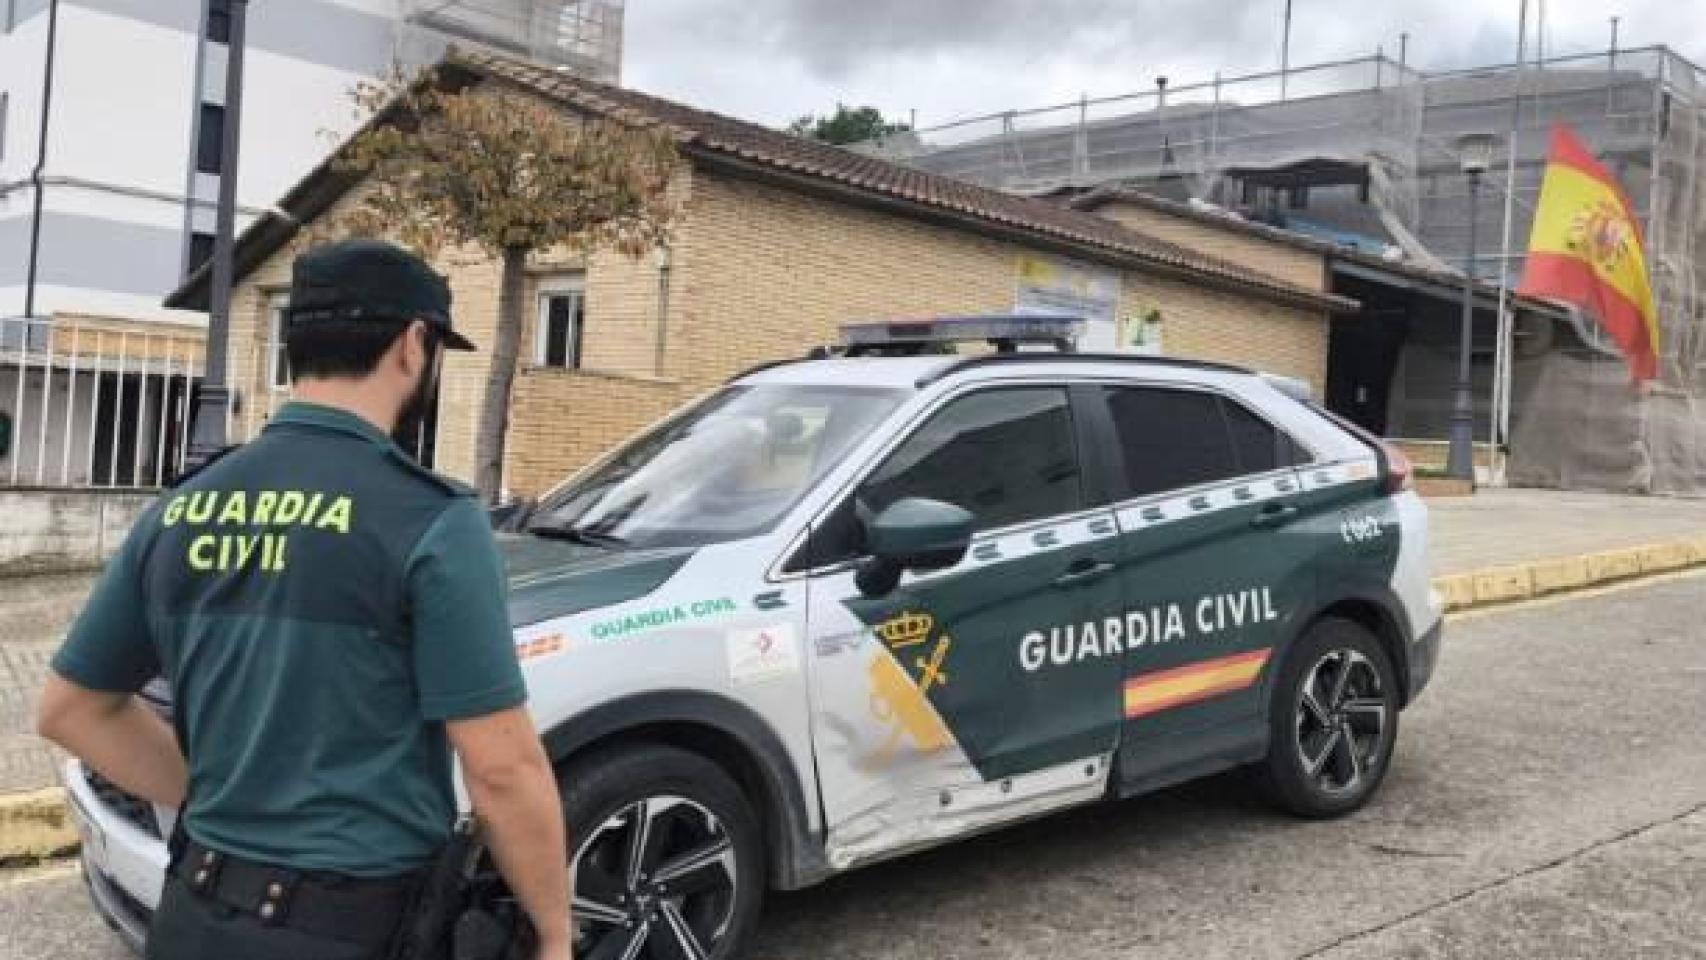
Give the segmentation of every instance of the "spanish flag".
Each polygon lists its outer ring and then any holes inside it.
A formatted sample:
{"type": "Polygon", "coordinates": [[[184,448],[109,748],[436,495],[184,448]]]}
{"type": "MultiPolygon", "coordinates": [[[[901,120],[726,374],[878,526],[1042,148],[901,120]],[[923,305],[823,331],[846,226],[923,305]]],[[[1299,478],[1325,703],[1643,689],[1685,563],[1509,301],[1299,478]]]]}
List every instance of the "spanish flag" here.
{"type": "Polygon", "coordinates": [[[1633,207],[1611,174],[1597,161],[1566,125],[1553,127],[1549,155],[1518,294],[1566,302],[1596,316],[1620,348],[1636,382],[1656,377],[1659,340],[1657,317],[1646,266],[1643,239],[1633,207]]]}

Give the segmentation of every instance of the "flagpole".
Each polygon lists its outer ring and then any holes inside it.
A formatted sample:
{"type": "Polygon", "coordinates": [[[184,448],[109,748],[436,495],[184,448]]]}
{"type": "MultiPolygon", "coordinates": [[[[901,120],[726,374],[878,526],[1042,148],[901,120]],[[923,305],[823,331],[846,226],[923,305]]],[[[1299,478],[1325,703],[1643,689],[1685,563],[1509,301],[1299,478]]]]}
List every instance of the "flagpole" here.
{"type": "Polygon", "coordinates": [[[1514,324],[1510,299],[1508,276],[1511,260],[1516,164],[1520,143],[1522,84],[1526,45],[1528,0],[1519,0],[1519,16],[1511,129],[1507,142],[1506,177],[1498,290],[1494,375],[1490,430],[1492,482],[1502,486],[1506,479],[1506,458],[1502,446],[1508,435],[1509,423],[1512,363],[1511,354],[1514,324]]]}

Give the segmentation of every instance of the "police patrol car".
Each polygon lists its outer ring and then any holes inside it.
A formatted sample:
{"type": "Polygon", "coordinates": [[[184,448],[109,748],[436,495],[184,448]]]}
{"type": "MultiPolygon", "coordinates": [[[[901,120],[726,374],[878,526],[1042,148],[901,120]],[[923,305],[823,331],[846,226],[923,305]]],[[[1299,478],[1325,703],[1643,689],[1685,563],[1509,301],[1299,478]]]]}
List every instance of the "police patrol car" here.
{"type": "MultiPolygon", "coordinates": [[[[1300,385],[1231,367],[1179,360],[1070,353],[1078,322],[1045,318],[976,318],[848,327],[844,350],[755,370],[676,414],[547,495],[502,539],[510,569],[512,621],[537,723],[559,770],[571,833],[578,957],[731,957],[753,933],[765,889],[805,887],[839,872],[1058,809],[1132,795],[1229,768],[1248,767],[1273,802],[1302,817],[1333,817],[1362,807],[1391,767],[1400,712],[1428,682],[1440,643],[1441,605],[1429,586],[1425,513],[1402,455],[1312,404],[1300,385]],[[959,356],[947,345],[989,339],[996,351],[959,356]]],[[[164,817],[73,764],[66,777],[84,828],[86,875],[101,911],[136,943],[161,886],[164,817]]]]}

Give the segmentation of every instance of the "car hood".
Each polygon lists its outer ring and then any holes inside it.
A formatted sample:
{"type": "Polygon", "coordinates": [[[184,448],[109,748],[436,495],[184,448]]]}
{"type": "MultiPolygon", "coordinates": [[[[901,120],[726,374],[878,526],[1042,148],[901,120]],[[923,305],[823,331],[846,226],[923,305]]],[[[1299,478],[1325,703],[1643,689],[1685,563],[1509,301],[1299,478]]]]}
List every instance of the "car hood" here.
{"type": "Polygon", "coordinates": [[[652,592],[668,581],[695,552],[689,548],[642,550],[611,549],[517,534],[499,534],[498,543],[508,568],[511,621],[516,627],[634,600],[652,592]]]}

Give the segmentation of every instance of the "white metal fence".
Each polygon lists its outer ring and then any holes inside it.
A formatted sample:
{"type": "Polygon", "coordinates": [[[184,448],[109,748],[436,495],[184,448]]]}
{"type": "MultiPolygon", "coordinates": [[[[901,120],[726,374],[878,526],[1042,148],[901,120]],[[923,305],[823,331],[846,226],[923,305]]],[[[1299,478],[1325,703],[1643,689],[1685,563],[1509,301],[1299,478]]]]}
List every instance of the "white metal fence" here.
{"type": "Polygon", "coordinates": [[[78,318],[0,319],[0,487],[149,488],[169,484],[183,469],[193,393],[203,370],[204,338],[200,328],[158,323],[141,324],[78,318]]]}

